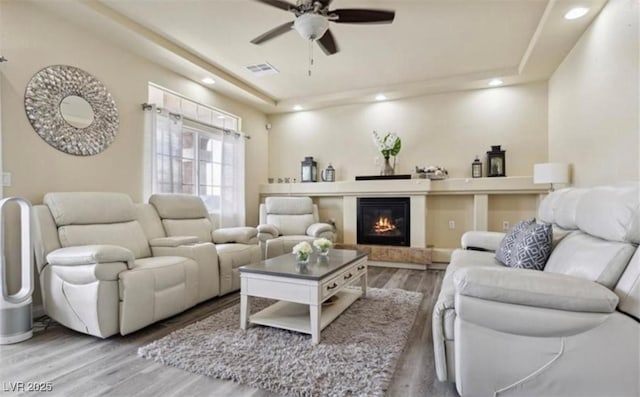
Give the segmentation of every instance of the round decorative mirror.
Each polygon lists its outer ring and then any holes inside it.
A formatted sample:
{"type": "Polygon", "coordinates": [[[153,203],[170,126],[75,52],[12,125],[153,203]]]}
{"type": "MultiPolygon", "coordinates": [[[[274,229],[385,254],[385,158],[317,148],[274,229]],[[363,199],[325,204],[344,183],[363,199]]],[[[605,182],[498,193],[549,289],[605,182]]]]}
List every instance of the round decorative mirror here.
{"type": "Polygon", "coordinates": [[[70,95],[63,99],[60,105],[60,112],[65,121],[74,127],[79,128],[87,128],[94,120],[94,112],[89,103],[81,97],[76,95],[70,95]]]}
{"type": "Polygon", "coordinates": [[[57,149],[69,154],[83,156],[94,155],[103,152],[114,140],[119,127],[118,111],[114,101],[106,87],[92,75],[78,68],[64,65],[54,65],[37,72],[28,83],[25,95],[25,110],[30,123],[38,135],[50,145],[57,149]]]}

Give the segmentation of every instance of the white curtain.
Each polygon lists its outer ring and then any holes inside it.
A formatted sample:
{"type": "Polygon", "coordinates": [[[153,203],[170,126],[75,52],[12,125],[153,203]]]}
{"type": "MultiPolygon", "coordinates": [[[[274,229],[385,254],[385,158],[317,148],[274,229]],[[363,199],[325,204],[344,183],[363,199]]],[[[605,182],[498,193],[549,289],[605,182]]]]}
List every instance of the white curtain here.
{"type": "Polygon", "coordinates": [[[145,142],[144,189],[145,201],[154,193],[182,193],[183,178],[182,165],[179,155],[182,151],[182,118],[165,110],[158,110],[154,104],[145,113],[145,142]]]}
{"type": "Polygon", "coordinates": [[[220,227],[233,227],[245,225],[245,195],[244,191],[245,171],[245,139],[242,135],[232,132],[223,132],[222,162],[221,210],[220,221],[220,227]]]}
{"type": "Polygon", "coordinates": [[[151,105],[145,113],[145,132],[144,189],[145,201],[154,193],[187,193],[201,196],[215,219],[218,227],[233,227],[245,225],[245,136],[237,132],[225,130],[213,125],[206,126],[188,119],[183,123],[183,118],[151,105]],[[221,142],[221,148],[215,149],[215,145],[207,142],[221,142]]]}

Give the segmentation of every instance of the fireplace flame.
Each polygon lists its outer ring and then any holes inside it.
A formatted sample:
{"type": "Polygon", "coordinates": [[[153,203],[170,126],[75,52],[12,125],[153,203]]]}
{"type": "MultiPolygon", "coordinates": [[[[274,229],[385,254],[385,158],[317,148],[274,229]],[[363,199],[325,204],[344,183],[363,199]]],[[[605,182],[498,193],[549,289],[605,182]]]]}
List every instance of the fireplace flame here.
{"type": "Polygon", "coordinates": [[[375,232],[378,233],[384,233],[392,231],[396,229],[396,227],[390,219],[386,217],[382,216],[378,218],[373,227],[375,232]]]}

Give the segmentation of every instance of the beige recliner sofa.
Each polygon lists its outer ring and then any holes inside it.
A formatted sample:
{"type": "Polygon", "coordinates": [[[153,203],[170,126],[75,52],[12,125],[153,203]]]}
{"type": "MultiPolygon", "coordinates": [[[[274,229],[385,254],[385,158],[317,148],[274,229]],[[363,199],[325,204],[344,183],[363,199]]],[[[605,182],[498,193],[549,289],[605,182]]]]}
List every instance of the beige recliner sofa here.
{"type": "Polygon", "coordinates": [[[438,380],[454,382],[461,396],[635,396],[640,395],[640,269],[640,203],[638,184],[624,186],[561,190],[550,194],[541,203],[538,215],[540,221],[553,224],[555,246],[543,271],[506,268],[494,260],[494,252],[503,237],[503,233],[469,232],[462,237],[463,249],[455,251],[446,272],[433,314],[433,339],[438,380]]]}
{"type": "Polygon", "coordinates": [[[326,238],[333,242],[335,241],[335,234],[332,226],[326,223],[319,222],[318,209],[309,197],[267,197],[264,204],[260,204],[260,223],[257,228],[259,233],[258,237],[264,250],[266,258],[271,258],[291,252],[293,246],[303,241],[311,242],[319,238],[326,238]]]}
{"type": "Polygon", "coordinates": [[[214,243],[217,253],[220,276],[220,296],[240,289],[240,280],[239,267],[262,260],[261,248],[258,246],[257,229],[253,227],[239,227],[214,229],[208,212],[202,200],[196,196],[180,194],[155,194],[150,197],[149,202],[155,209],[161,220],[167,236],[171,237],[188,235],[197,237],[199,243],[214,243]]]}
{"type": "Polygon", "coordinates": [[[40,276],[44,310],[51,318],[74,330],[104,338],[119,333],[123,335],[133,332],[157,321],[179,313],[203,301],[219,295],[225,287],[220,278],[219,261],[216,246],[210,242],[200,242],[196,234],[167,236],[161,220],[152,205],[146,204],[134,205],[128,195],[117,193],[50,193],[44,196],[44,204],[34,206],[34,240],[36,263],[40,276]]]}

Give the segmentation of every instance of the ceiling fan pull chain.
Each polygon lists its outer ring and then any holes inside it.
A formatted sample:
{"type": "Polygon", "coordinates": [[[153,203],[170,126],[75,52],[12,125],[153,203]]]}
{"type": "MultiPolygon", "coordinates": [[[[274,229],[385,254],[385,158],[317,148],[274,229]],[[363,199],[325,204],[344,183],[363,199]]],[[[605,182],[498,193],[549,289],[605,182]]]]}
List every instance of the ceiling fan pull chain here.
{"type": "Polygon", "coordinates": [[[313,49],[314,40],[309,40],[309,64],[308,75],[310,78],[312,74],[312,70],[311,70],[314,64],[313,49]]]}

